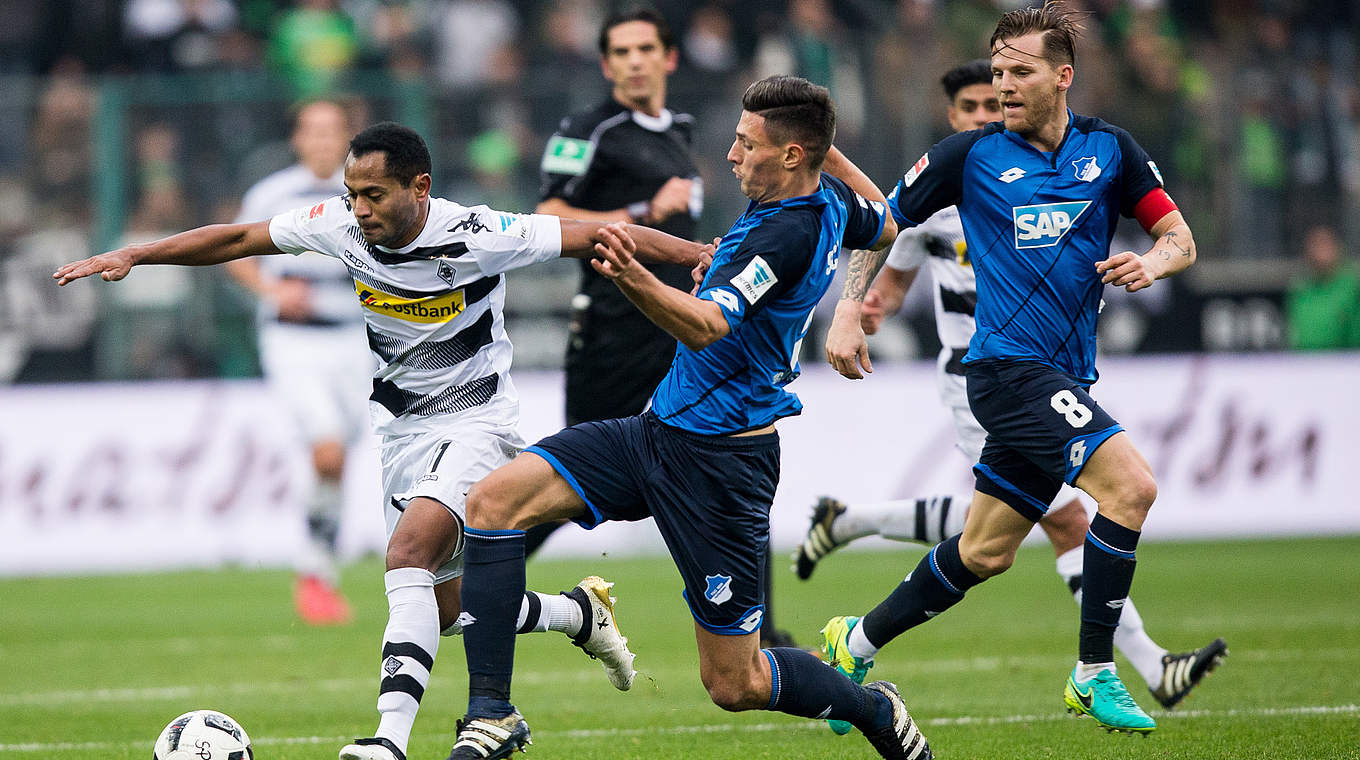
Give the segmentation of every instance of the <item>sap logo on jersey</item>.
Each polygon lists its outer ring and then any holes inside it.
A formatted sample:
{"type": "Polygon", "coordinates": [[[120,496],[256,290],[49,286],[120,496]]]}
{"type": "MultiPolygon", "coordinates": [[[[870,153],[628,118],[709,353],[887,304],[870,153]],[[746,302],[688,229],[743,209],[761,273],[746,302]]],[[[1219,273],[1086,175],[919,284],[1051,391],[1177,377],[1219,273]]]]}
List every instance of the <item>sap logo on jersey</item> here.
{"type": "Polygon", "coordinates": [[[732,598],[731,582],[732,578],[727,575],[706,575],[707,587],[703,595],[715,605],[720,605],[732,598]]]}
{"type": "Polygon", "coordinates": [[[1074,201],[1076,202],[1054,203],[1017,207],[1013,207],[1013,215],[1016,245],[1016,249],[1024,249],[1048,247],[1057,244],[1069,230],[1092,201],[1074,201]]]}

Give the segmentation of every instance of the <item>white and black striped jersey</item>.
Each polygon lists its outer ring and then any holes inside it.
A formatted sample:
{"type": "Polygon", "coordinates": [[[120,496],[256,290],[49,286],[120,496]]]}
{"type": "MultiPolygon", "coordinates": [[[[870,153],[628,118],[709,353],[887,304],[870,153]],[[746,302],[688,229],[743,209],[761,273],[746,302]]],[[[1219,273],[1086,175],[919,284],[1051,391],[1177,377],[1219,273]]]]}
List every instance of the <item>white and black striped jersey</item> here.
{"type": "MultiPolygon", "coordinates": [[[[261,276],[268,281],[295,279],[305,281],[310,289],[313,314],[303,325],[322,326],[357,325],[363,318],[352,306],[353,292],[352,281],[343,267],[328,257],[317,255],[269,256],[259,258],[261,276]]],[[[266,220],[284,211],[312,205],[345,192],[342,168],[328,178],[319,178],[310,170],[299,164],[274,173],[257,182],[245,193],[236,223],[248,223],[266,220]]],[[[262,327],[278,320],[277,310],[265,298],[259,301],[259,319],[262,327]]]]}
{"type": "Polygon", "coordinates": [[[432,198],[425,226],[413,242],[397,250],[366,243],[344,196],[275,216],[268,227],[274,244],[285,253],[320,252],[339,259],[348,268],[353,296],[360,302],[371,347],[378,361],[371,398],[375,429],[379,434],[396,435],[428,429],[430,417],[476,410],[504,423],[518,420],[518,400],[508,374],[513,349],[503,327],[504,271],[559,257],[561,249],[560,223],[557,217],[503,213],[484,206],[466,207],[444,199],[432,198]]]}
{"type": "Polygon", "coordinates": [[[927,262],[935,285],[934,300],[937,331],[941,344],[941,366],[953,374],[963,375],[962,361],[975,330],[974,312],[977,301],[976,282],[958,210],[952,206],[939,210],[922,224],[900,231],[884,264],[900,271],[915,271],[927,262]]]}

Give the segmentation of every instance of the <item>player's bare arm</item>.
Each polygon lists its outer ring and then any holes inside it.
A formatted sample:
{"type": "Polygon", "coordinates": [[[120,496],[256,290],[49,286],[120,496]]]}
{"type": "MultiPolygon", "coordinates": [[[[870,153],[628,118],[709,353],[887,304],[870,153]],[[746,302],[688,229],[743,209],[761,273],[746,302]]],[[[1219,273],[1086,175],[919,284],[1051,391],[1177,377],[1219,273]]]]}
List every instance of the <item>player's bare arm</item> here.
{"type": "Polygon", "coordinates": [[[876,333],[885,318],[897,313],[900,309],[905,297],[916,277],[918,269],[903,270],[886,265],[879,273],[864,299],[860,317],[861,327],[866,334],[871,335],[876,333]]]}
{"type": "MultiPolygon", "coordinates": [[[[712,247],[673,236],[644,226],[630,224],[625,226],[628,235],[633,242],[635,257],[646,264],[675,264],[693,268],[698,265],[704,252],[712,253],[712,247]]],[[[599,223],[562,218],[561,223],[563,256],[585,258],[595,255],[595,244],[605,242],[598,232],[603,229],[599,223]]]]}
{"type": "Polygon", "coordinates": [[[631,236],[637,228],[633,226],[610,225],[600,230],[602,241],[594,246],[597,257],[590,261],[595,270],[615,283],[630,301],[653,322],[692,350],[701,350],[730,333],[730,328],[718,305],[666,285],[643,266],[635,256],[638,246],[631,236]]]}
{"type": "Polygon", "coordinates": [[[191,266],[206,266],[254,255],[281,253],[270,237],[268,220],[247,224],[223,224],[200,227],[149,243],[132,245],[62,266],[53,275],[59,286],[75,280],[97,274],[105,281],[117,281],[126,277],[133,266],[145,264],[171,264],[191,266]]]}
{"type": "Polygon", "coordinates": [[[827,360],[838,373],[849,379],[863,379],[863,372],[872,372],[865,333],[861,326],[862,306],[871,283],[887,257],[889,251],[885,247],[878,250],[855,250],[850,253],[846,267],[843,290],[828,332],[825,348],[827,360]]]}
{"type": "Polygon", "coordinates": [[[1184,270],[1194,263],[1197,253],[1192,234],[1180,211],[1174,209],[1165,215],[1150,229],[1150,235],[1157,240],[1149,251],[1141,255],[1128,251],[1124,251],[1096,264],[1096,271],[1102,274],[1102,282],[1124,288],[1129,292],[1134,292],[1151,286],[1156,280],[1171,276],[1184,270]]]}

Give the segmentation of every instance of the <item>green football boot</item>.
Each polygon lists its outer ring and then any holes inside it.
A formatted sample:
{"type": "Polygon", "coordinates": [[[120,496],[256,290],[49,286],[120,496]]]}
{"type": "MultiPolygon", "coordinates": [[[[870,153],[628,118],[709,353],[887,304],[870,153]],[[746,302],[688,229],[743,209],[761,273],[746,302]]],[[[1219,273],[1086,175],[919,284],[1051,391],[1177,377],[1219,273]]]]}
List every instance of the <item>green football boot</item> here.
{"type": "Polygon", "coordinates": [[[1110,732],[1126,732],[1147,735],[1156,730],[1156,722],[1136,704],[1117,675],[1109,669],[1102,670],[1092,679],[1078,683],[1075,678],[1076,672],[1075,668],[1067,681],[1064,693],[1064,700],[1068,711],[1093,717],[1097,724],[1110,732]]]}
{"type": "MultiPolygon", "coordinates": [[[[855,616],[839,616],[830,619],[821,631],[823,638],[822,650],[828,663],[858,684],[862,684],[869,669],[873,667],[873,662],[856,657],[848,649],[848,638],[850,633],[861,619],[855,616]]],[[[850,732],[852,727],[849,722],[838,720],[828,720],[828,725],[835,734],[844,735],[850,732]]]]}

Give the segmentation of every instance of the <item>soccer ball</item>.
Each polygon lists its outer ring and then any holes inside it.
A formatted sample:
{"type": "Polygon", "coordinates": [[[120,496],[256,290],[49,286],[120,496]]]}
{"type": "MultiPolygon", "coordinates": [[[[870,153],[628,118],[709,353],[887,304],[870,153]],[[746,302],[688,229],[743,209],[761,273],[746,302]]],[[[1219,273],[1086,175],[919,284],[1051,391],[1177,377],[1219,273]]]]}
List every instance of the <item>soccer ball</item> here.
{"type": "Polygon", "coordinates": [[[250,739],[238,722],[223,713],[211,710],[195,710],[180,715],[167,725],[156,741],[153,754],[154,760],[253,760],[253,750],[250,739]]]}

